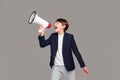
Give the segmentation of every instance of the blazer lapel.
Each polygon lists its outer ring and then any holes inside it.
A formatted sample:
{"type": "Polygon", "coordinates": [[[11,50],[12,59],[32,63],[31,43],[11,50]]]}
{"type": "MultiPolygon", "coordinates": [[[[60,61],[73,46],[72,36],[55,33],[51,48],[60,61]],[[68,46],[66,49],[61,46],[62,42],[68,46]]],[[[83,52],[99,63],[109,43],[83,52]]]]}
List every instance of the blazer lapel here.
{"type": "MultiPolygon", "coordinates": [[[[62,46],[62,52],[64,55],[64,51],[66,44],[65,44],[67,40],[67,36],[66,31],[64,34],[62,46]]],[[[58,35],[57,32],[54,38],[55,40],[54,39],[55,43],[55,45],[54,43],[55,47],[55,52],[57,52],[58,48],[58,35]]],[[[56,56],[56,53],[55,54],[56,56]]]]}
{"type": "Polygon", "coordinates": [[[65,44],[67,39],[67,35],[65,31],[63,39],[62,51],[63,54],[65,48],[66,44],[65,44]]]}
{"type": "Polygon", "coordinates": [[[58,34],[56,32],[55,39],[56,46],[58,46],[58,34]]]}
{"type": "Polygon", "coordinates": [[[58,34],[56,33],[54,37],[54,41],[53,39],[54,43],[54,49],[55,51],[54,55],[55,57],[57,52],[58,46],[58,34]]]}

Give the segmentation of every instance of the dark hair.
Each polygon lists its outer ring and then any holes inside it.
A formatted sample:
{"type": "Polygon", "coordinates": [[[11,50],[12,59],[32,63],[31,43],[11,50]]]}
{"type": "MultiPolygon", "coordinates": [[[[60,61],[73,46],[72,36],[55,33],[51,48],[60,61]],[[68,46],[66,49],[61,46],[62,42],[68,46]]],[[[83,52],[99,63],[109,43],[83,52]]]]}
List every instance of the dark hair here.
{"type": "Polygon", "coordinates": [[[64,28],[64,32],[68,29],[69,25],[67,20],[62,18],[59,18],[55,21],[58,22],[63,23],[61,24],[67,26],[64,28]]]}

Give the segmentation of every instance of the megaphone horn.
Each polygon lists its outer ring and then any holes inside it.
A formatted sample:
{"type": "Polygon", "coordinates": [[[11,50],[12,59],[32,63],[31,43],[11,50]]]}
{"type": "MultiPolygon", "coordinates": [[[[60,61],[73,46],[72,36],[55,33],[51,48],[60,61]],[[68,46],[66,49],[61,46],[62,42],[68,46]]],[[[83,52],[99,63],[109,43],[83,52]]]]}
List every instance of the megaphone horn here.
{"type": "Polygon", "coordinates": [[[51,28],[51,24],[38,16],[36,13],[36,11],[33,11],[30,16],[28,22],[29,24],[34,23],[41,25],[45,28],[51,28]]]}

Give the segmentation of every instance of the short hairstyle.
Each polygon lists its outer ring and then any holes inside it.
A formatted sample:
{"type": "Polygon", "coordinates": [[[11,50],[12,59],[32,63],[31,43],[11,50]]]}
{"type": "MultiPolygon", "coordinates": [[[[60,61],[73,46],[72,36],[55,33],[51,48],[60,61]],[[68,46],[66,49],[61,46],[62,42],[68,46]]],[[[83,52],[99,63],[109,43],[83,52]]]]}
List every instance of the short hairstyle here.
{"type": "Polygon", "coordinates": [[[64,32],[68,29],[69,25],[67,20],[62,18],[58,18],[56,21],[56,22],[60,22],[61,24],[67,26],[64,28],[64,32]]]}

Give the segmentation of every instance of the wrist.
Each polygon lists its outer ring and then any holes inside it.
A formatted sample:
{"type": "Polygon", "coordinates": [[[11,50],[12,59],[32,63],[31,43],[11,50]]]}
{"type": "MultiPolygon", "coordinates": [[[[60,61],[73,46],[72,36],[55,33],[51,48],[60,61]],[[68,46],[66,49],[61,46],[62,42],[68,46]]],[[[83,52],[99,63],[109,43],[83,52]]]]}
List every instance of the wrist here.
{"type": "Polygon", "coordinates": [[[45,34],[40,34],[41,37],[45,36],[43,35],[45,34]]]}
{"type": "Polygon", "coordinates": [[[38,30],[38,31],[40,35],[40,36],[44,36],[44,32],[41,31],[43,30],[38,30]]]}

